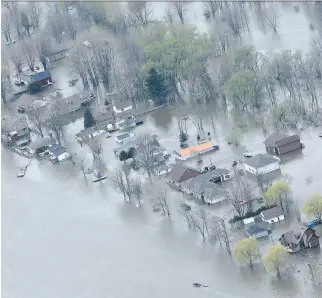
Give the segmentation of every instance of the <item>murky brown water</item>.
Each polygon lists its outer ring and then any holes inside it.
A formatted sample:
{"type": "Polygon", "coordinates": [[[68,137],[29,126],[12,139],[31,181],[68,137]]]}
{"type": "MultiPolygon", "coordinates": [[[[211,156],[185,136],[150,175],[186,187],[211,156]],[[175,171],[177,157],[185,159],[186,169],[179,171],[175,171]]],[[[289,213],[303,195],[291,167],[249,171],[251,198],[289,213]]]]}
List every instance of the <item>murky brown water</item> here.
{"type": "MultiPolygon", "coordinates": [[[[199,236],[187,230],[185,223],[175,210],[185,198],[172,191],[170,195],[174,219],[170,221],[151,212],[150,204],[147,199],[141,210],[123,203],[123,198],[113,190],[108,180],[101,184],[85,183],[82,175],[70,162],[56,166],[33,161],[24,178],[16,179],[17,170],[27,162],[20,157],[2,149],[2,269],[2,297],[18,298],[69,297],[87,298],[114,297],[229,297],[321,297],[321,288],[312,287],[307,277],[306,257],[299,255],[292,259],[298,268],[293,279],[278,281],[266,273],[260,263],[253,271],[237,266],[220,247],[203,244],[199,236]],[[209,289],[196,289],[191,286],[194,281],[209,285],[209,289]]],[[[317,137],[318,131],[312,130],[303,131],[301,138],[306,147],[301,154],[282,165],[282,173],[293,176],[291,184],[294,196],[302,203],[309,194],[322,193],[321,177],[322,154],[322,140],[317,137]],[[312,177],[312,183],[305,181],[308,176],[312,177]]],[[[205,119],[205,131],[210,131],[214,142],[220,145],[220,150],[204,158],[204,164],[211,160],[219,166],[229,165],[232,158],[241,157],[244,150],[264,152],[264,136],[254,128],[243,134],[241,149],[234,149],[223,142],[232,124],[217,114],[214,134],[210,120],[205,119]]],[[[173,118],[175,111],[163,110],[148,116],[144,125],[134,132],[155,131],[160,136],[161,142],[169,151],[179,149],[177,122],[173,118]]],[[[305,27],[305,21],[297,13],[295,22],[294,16],[283,17],[283,23],[292,20],[294,31],[286,28],[287,48],[293,42],[294,47],[304,44],[305,34],[298,34],[294,26],[305,27]]],[[[90,154],[87,146],[80,147],[73,136],[83,127],[83,120],[78,120],[66,127],[66,144],[72,153],[84,152],[90,154]]],[[[101,137],[104,147],[104,159],[111,168],[119,163],[111,151],[117,146],[113,138],[107,139],[101,137]]],[[[196,127],[188,123],[190,141],[194,142],[197,136],[196,127]]],[[[275,242],[280,232],[288,227],[281,225],[272,235],[275,242]]],[[[211,212],[227,213],[225,206],[211,208],[211,212]]],[[[269,37],[256,38],[252,40],[270,43],[269,37]]],[[[261,242],[261,249],[265,250],[270,241],[261,242]]],[[[65,85],[65,78],[56,79],[65,85]]]]}

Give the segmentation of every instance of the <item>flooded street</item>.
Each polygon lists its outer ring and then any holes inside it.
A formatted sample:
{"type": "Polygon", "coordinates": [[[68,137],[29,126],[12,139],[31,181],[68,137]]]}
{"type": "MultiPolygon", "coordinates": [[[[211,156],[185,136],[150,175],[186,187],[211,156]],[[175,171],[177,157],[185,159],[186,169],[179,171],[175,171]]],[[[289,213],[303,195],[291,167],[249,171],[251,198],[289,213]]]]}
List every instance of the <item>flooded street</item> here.
{"type": "MultiPolygon", "coordinates": [[[[42,161],[33,160],[24,178],[16,179],[19,168],[27,163],[26,159],[2,147],[1,165],[2,175],[2,292],[3,298],[86,298],[179,297],[191,298],[200,297],[246,298],[255,297],[321,297],[322,288],[311,284],[307,267],[307,253],[292,256],[291,261],[296,267],[293,277],[280,280],[266,272],[262,264],[256,264],[252,270],[240,266],[217,244],[203,244],[199,234],[188,230],[185,219],[176,212],[181,203],[188,202],[194,207],[193,203],[177,192],[169,190],[169,201],[172,212],[172,221],[153,212],[149,198],[145,196],[142,208],[137,208],[132,204],[124,203],[123,196],[115,191],[109,178],[101,183],[92,183],[91,178],[85,180],[81,172],[70,161],[57,165],[42,161]],[[192,288],[194,281],[210,286],[208,288],[192,288]]],[[[298,134],[306,148],[281,163],[281,173],[291,178],[290,184],[294,199],[299,200],[300,209],[307,197],[315,193],[322,193],[322,139],[317,136],[321,130],[308,128],[298,134]]],[[[245,151],[265,153],[264,134],[252,124],[241,134],[241,148],[230,147],[225,140],[235,124],[217,111],[213,126],[208,116],[203,114],[204,130],[211,133],[211,141],[220,147],[219,151],[203,156],[203,167],[213,162],[218,167],[230,167],[233,159],[242,159],[245,151]]],[[[260,50],[264,51],[289,49],[306,51],[314,34],[307,29],[309,22],[303,12],[297,14],[290,8],[286,8],[281,5],[278,12],[283,15],[279,22],[280,30],[278,39],[273,40],[270,34],[264,35],[252,25],[252,37],[245,42],[251,42],[260,50]]],[[[143,117],[145,123],[135,129],[134,133],[154,132],[158,134],[161,143],[170,153],[179,149],[177,111],[166,108],[143,117]]],[[[81,118],[64,127],[64,143],[74,158],[85,152],[91,159],[92,153],[87,145],[80,146],[74,136],[85,126],[81,118]]],[[[103,146],[103,157],[108,167],[108,175],[121,163],[112,151],[117,146],[114,133],[111,138],[98,137],[103,146]]],[[[62,69],[59,65],[51,70],[56,81],[55,87],[62,89],[65,96],[69,96],[81,90],[78,84],[74,89],[68,87],[69,69],[67,63],[62,69]]],[[[207,26],[203,20],[201,3],[193,2],[189,11],[189,23],[198,24],[201,31],[206,32],[207,26]]],[[[272,239],[260,241],[260,249],[264,253],[272,241],[277,242],[281,232],[288,228],[288,222],[275,228],[272,239]]],[[[232,217],[231,205],[204,207],[212,213],[232,217]]],[[[189,145],[197,144],[197,128],[188,120],[189,145]]],[[[164,11],[165,3],[155,3],[155,10],[164,11]]],[[[318,263],[322,263],[322,256],[315,252],[318,263]]],[[[189,160],[187,164],[196,167],[196,160],[189,160]]]]}

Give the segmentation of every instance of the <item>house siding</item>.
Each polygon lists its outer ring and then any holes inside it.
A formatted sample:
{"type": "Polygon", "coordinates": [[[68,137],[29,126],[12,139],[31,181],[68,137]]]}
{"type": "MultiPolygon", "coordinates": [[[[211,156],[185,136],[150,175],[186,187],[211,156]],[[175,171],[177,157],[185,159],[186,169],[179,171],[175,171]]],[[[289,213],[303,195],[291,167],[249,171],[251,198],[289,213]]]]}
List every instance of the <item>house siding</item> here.
{"type": "Polygon", "coordinates": [[[113,105],[113,109],[115,113],[120,114],[121,113],[132,109],[132,105],[127,107],[126,107],[123,109],[122,110],[118,109],[114,106],[113,105]]]}
{"type": "Polygon", "coordinates": [[[257,174],[262,175],[260,174],[265,174],[279,169],[280,167],[279,162],[277,161],[275,162],[274,162],[263,167],[258,168],[257,170],[257,174]]]}
{"type": "Polygon", "coordinates": [[[301,143],[300,141],[296,141],[291,143],[290,143],[283,146],[279,146],[278,149],[278,154],[283,154],[299,149],[301,149],[301,143]]]}
{"type": "Polygon", "coordinates": [[[268,223],[275,223],[281,221],[285,219],[285,216],[283,215],[277,216],[279,217],[269,218],[267,219],[262,215],[263,220],[268,223]]]}

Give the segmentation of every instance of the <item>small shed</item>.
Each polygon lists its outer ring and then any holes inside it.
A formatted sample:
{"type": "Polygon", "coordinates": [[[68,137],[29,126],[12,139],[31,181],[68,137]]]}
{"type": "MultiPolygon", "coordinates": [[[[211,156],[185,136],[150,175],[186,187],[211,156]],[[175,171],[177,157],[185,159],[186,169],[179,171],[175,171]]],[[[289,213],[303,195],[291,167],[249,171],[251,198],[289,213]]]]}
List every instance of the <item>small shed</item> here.
{"type": "Polygon", "coordinates": [[[269,227],[267,223],[265,222],[255,222],[245,226],[245,232],[246,236],[258,239],[259,238],[265,237],[268,236],[269,232],[269,227]]]}
{"type": "Polygon", "coordinates": [[[297,150],[302,148],[302,147],[299,136],[297,135],[291,135],[291,136],[284,134],[273,133],[264,141],[265,147],[266,145],[266,150],[278,155],[283,154],[297,150]]]}
{"type": "Polygon", "coordinates": [[[52,84],[53,82],[51,75],[51,73],[47,70],[40,72],[33,75],[31,75],[31,77],[33,81],[40,82],[42,87],[44,87],[52,84]]]}

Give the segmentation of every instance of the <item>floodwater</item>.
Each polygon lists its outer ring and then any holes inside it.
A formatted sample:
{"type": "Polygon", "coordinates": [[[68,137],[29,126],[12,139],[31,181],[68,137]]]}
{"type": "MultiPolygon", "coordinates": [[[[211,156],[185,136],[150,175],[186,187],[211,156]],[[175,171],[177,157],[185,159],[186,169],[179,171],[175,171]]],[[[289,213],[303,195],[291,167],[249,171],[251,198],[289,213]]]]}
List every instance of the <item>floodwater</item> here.
{"type": "MultiPolygon", "coordinates": [[[[108,179],[103,183],[92,183],[89,178],[86,184],[81,173],[69,162],[59,165],[42,162],[32,161],[25,177],[20,179],[15,178],[20,166],[27,164],[25,159],[2,148],[2,269],[2,294],[4,298],[76,297],[80,298],[105,297],[127,298],[138,297],[228,297],[321,297],[321,288],[313,287],[307,277],[305,256],[298,255],[292,260],[298,268],[293,279],[279,281],[265,272],[262,265],[255,266],[253,273],[247,268],[240,268],[219,246],[203,244],[199,236],[188,230],[183,219],[177,214],[176,209],[184,199],[180,194],[171,192],[169,199],[173,217],[171,221],[151,211],[151,205],[147,197],[141,209],[123,202],[122,196],[114,191],[108,179]],[[193,281],[208,285],[208,289],[197,289],[192,287],[193,281]]],[[[294,156],[281,166],[282,173],[292,176],[291,185],[294,197],[299,199],[301,205],[306,197],[314,193],[322,193],[322,186],[320,182],[322,158],[321,149],[322,140],[318,136],[318,130],[309,129],[301,132],[301,140],[305,145],[303,152],[294,156]]],[[[243,134],[242,148],[235,150],[223,142],[232,124],[219,115],[215,120],[215,133],[209,120],[205,115],[204,131],[210,131],[212,140],[220,146],[220,150],[204,158],[204,163],[213,162],[220,166],[227,166],[233,158],[241,158],[243,151],[264,152],[263,135],[253,127],[243,134]]],[[[174,118],[176,112],[165,109],[145,117],[145,124],[135,130],[136,134],[147,131],[157,132],[163,145],[170,151],[179,149],[177,124],[174,118]]],[[[90,154],[87,146],[80,147],[73,136],[82,128],[83,120],[78,120],[65,127],[65,143],[74,156],[82,151],[90,154]]],[[[110,169],[119,164],[111,150],[117,146],[113,136],[110,140],[102,136],[105,160],[110,169]]],[[[197,135],[195,127],[189,123],[189,142],[194,143],[197,135]]],[[[292,44],[296,48],[303,36],[294,35],[292,44]]],[[[65,85],[66,79],[62,77],[55,79],[65,85]]],[[[260,243],[264,250],[270,242],[260,243]]],[[[306,27],[293,20],[293,25],[306,27]]],[[[276,230],[274,242],[280,234],[276,230]]],[[[287,41],[287,48],[293,46],[287,41]]],[[[216,212],[216,206],[211,210],[216,212]]]]}

